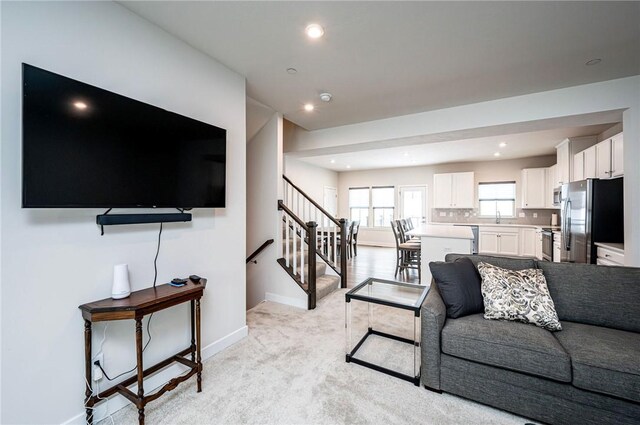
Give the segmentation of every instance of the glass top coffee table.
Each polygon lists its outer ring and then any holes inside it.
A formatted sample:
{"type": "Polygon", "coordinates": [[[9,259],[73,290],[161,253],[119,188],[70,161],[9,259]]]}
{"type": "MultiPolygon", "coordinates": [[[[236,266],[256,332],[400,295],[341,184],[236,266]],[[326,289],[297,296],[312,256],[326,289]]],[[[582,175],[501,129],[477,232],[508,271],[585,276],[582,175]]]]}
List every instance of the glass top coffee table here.
{"type": "Polygon", "coordinates": [[[421,357],[420,348],[420,310],[428,291],[427,286],[373,278],[369,278],[355,287],[345,294],[346,362],[352,362],[390,375],[413,383],[418,387],[420,380],[421,357]],[[414,372],[412,376],[371,363],[355,357],[358,350],[370,335],[374,335],[413,345],[413,353],[414,359],[413,366],[414,372]],[[413,326],[413,340],[373,329],[373,312],[372,303],[405,310],[409,310],[414,313],[413,326]],[[351,302],[354,300],[366,302],[368,305],[367,332],[353,347],[351,338],[352,328],[352,321],[351,302]]]}

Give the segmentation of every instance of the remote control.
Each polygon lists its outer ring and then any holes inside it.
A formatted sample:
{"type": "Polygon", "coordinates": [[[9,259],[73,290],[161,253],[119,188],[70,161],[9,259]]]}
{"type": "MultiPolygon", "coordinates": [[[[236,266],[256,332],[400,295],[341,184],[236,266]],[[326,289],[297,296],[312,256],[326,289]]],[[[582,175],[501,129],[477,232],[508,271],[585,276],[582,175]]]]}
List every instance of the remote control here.
{"type": "Polygon", "coordinates": [[[179,278],[175,278],[170,282],[173,284],[182,285],[186,284],[187,280],[185,279],[179,278]]]}

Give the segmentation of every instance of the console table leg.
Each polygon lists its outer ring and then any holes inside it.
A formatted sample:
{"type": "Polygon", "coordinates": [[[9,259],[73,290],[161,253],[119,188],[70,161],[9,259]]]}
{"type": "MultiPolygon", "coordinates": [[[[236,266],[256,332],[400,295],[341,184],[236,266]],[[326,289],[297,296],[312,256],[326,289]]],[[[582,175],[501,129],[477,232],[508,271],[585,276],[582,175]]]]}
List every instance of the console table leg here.
{"type": "Polygon", "coordinates": [[[137,388],[138,402],[139,424],[144,425],[144,408],[143,369],[143,355],[142,332],[142,318],[136,318],[136,343],[137,365],[137,388]]]}
{"type": "Polygon", "coordinates": [[[202,392],[202,387],[201,383],[202,381],[202,372],[201,349],[201,320],[200,301],[200,297],[196,301],[196,343],[197,365],[198,369],[197,376],[197,392],[202,392]]]}
{"type": "Polygon", "coordinates": [[[191,299],[190,306],[190,314],[191,336],[191,362],[195,362],[196,347],[195,342],[195,316],[194,318],[195,312],[195,301],[191,299]]]}
{"type": "Polygon", "coordinates": [[[85,386],[85,398],[86,424],[93,425],[93,403],[90,401],[93,393],[91,385],[92,380],[91,371],[92,370],[91,363],[92,352],[91,348],[92,332],[92,322],[86,319],[84,325],[85,349],[85,377],[86,381],[85,386]]]}

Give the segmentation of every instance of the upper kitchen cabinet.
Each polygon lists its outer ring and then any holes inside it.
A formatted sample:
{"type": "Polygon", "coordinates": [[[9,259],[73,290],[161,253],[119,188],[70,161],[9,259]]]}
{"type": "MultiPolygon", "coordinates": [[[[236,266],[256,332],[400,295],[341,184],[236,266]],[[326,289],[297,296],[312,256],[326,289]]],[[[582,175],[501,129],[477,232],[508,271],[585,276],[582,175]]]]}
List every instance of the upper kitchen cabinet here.
{"type": "Polygon", "coordinates": [[[545,184],[546,188],[545,199],[546,208],[559,208],[556,206],[554,206],[554,189],[558,187],[557,170],[557,165],[553,165],[546,169],[546,177],[545,184]]]}
{"type": "Polygon", "coordinates": [[[452,173],[434,174],[434,208],[452,208],[471,209],[475,207],[474,172],[463,172],[461,173],[452,173]]]}
{"type": "MultiPolygon", "coordinates": [[[[575,155],[594,145],[597,141],[596,136],[586,136],[582,137],[568,138],[556,146],[557,152],[557,186],[560,186],[574,180],[574,163],[575,155]]],[[[585,173],[583,168],[581,173],[578,169],[578,175],[585,173]]],[[[584,163],[577,165],[580,167],[584,167],[584,163]]],[[[580,158],[584,161],[584,156],[580,158]]]]}
{"type": "Polygon", "coordinates": [[[573,165],[573,177],[572,181],[579,181],[585,179],[584,174],[584,151],[574,154],[573,165]]]}
{"type": "Polygon", "coordinates": [[[601,142],[596,145],[596,172],[598,178],[605,179],[611,177],[611,141],[612,140],[608,139],[601,142]]]}
{"type": "Polygon", "coordinates": [[[596,146],[593,146],[583,151],[583,155],[584,155],[583,159],[584,163],[583,176],[584,179],[591,178],[597,178],[597,157],[596,146]]]}
{"type": "Polygon", "coordinates": [[[522,170],[522,181],[521,185],[522,207],[523,209],[530,208],[546,208],[548,204],[546,194],[546,179],[548,173],[546,168],[531,168],[522,170]]]}
{"type": "Polygon", "coordinates": [[[603,179],[622,176],[624,173],[624,168],[623,164],[624,160],[623,155],[623,133],[619,133],[612,137],[601,142],[596,145],[596,171],[597,177],[603,179]]]}
{"type": "Polygon", "coordinates": [[[612,177],[616,177],[624,175],[624,168],[623,161],[624,163],[623,150],[623,133],[619,133],[611,138],[611,147],[612,155],[611,166],[612,164],[611,173],[612,177]]]}

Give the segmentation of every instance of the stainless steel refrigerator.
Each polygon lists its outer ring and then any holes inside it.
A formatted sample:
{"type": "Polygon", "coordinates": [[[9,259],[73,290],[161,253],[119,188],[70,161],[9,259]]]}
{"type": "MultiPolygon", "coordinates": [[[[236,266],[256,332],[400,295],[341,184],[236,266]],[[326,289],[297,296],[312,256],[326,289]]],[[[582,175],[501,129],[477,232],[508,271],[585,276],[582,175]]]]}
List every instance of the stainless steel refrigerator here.
{"type": "Polygon", "coordinates": [[[561,219],[561,262],[590,263],[595,264],[597,256],[595,242],[603,242],[624,243],[623,178],[603,180],[594,179],[572,182],[562,186],[561,219]]]}

